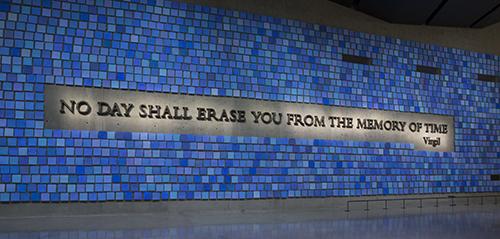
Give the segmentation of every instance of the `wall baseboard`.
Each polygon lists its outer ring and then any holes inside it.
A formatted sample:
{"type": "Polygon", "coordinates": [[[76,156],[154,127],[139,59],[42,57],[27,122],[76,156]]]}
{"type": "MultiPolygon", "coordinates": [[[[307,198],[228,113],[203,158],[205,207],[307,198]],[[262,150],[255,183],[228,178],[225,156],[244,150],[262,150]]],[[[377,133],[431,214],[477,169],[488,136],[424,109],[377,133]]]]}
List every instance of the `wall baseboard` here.
{"type": "Polygon", "coordinates": [[[410,195],[378,196],[346,197],[306,198],[273,199],[251,200],[205,200],[171,201],[100,202],[38,203],[8,203],[0,204],[0,219],[24,217],[77,216],[123,214],[148,214],[152,213],[185,214],[215,213],[219,212],[232,213],[291,211],[318,210],[325,209],[336,211],[345,211],[349,200],[349,209],[353,211],[366,209],[366,203],[362,200],[370,200],[368,208],[377,209],[385,208],[384,199],[388,200],[388,207],[402,207],[405,198],[405,207],[419,206],[421,200],[423,206],[430,207],[436,205],[436,200],[430,198],[438,198],[439,205],[444,206],[452,203],[463,205],[467,203],[466,197],[470,197],[468,203],[472,205],[480,203],[480,196],[490,196],[483,198],[483,204],[494,204],[496,195],[499,206],[500,204],[500,193],[458,193],[456,194],[432,194],[410,195]]]}

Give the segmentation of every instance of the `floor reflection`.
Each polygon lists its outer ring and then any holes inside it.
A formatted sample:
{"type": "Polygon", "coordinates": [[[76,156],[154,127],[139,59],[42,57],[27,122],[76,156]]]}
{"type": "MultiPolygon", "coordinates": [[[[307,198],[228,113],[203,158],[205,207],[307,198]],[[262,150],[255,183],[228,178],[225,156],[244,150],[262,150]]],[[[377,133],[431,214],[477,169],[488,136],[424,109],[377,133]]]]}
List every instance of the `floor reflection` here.
{"type": "Polygon", "coordinates": [[[450,238],[500,238],[500,211],[494,210],[489,212],[468,212],[441,214],[431,214],[411,216],[403,216],[363,219],[319,221],[292,223],[259,224],[218,225],[155,229],[129,230],[106,230],[25,232],[0,233],[0,239],[25,239],[38,238],[57,239],[61,238],[82,239],[100,239],[133,238],[149,239],[164,238],[227,238],[236,239],[259,238],[284,238],[288,239],[301,238],[433,238],[445,239],[450,238]]]}

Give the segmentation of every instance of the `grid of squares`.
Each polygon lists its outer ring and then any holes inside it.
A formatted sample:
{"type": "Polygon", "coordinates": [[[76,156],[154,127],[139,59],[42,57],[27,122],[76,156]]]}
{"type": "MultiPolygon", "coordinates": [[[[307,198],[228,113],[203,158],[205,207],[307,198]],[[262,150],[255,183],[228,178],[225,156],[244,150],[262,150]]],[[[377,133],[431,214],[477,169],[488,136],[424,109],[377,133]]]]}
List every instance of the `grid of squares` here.
{"type": "Polygon", "coordinates": [[[245,199],[344,196],[500,191],[500,184],[490,180],[490,174],[500,174],[500,88],[498,83],[475,80],[477,74],[500,75],[500,57],[496,56],[335,28],[293,20],[168,1],[118,1],[88,0],[51,1],[14,0],[0,2],[0,202],[213,199],[245,199]],[[44,129],[44,88],[46,84],[54,84],[201,95],[210,95],[279,101],[348,106],[384,110],[452,115],[455,119],[456,148],[454,152],[446,153],[415,151],[410,144],[303,139],[187,135],[121,132],[106,132],[44,129]],[[371,66],[342,61],[342,53],[373,58],[371,66]],[[441,74],[435,75],[417,72],[416,65],[441,68],[441,74]]]}

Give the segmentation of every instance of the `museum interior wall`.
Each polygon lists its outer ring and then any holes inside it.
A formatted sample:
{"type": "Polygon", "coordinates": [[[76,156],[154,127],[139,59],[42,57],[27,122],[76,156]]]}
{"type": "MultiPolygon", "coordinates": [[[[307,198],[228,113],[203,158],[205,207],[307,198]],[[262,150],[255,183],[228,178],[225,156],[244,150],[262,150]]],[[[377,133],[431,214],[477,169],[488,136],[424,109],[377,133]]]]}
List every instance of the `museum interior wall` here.
{"type": "Polygon", "coordinates": [[[39,1],[18,0],[0,3],[0,202],[59,202],[260,199],[492,192],[500,192],[500,182],[495,180],[500,173],[500,59],[498,55],[353,30],[293,19],[174,1],[39,1]],[[422,150],[409,142],[346,140],[335,138],[294,137],[227,134],[188,133],[124,130],[119,131],[47,126],[47,89],[55,86],[83,89],[106,89],[149,94],[217,97],[228,103],[234,100],[252,100],[256,105],[272,103],[294,103],[303,108],[325,106],[452,117],[454,131],[453,148],[444,151],[422,150]]]}

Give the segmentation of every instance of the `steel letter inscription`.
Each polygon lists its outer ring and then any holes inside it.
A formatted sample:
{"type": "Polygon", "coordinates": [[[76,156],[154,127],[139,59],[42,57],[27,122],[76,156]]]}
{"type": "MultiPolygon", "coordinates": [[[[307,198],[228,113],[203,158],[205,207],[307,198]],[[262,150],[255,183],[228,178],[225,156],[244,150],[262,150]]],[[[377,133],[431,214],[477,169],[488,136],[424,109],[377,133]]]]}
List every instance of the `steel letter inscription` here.
{"type": "Polygon", "coordinates": [[[77,129],[82,130],[147,132],[187,134],[222,135],[326,139],[364,141],[395,142],[414,144],[416,150],[441,151],[454,151],[454,122],[453,117],[440,115],[376,110],[357,108],[256,100],[239,98],[186,95],[92,88],[45,85],[45,127],[52,129],[77,129]]]}

